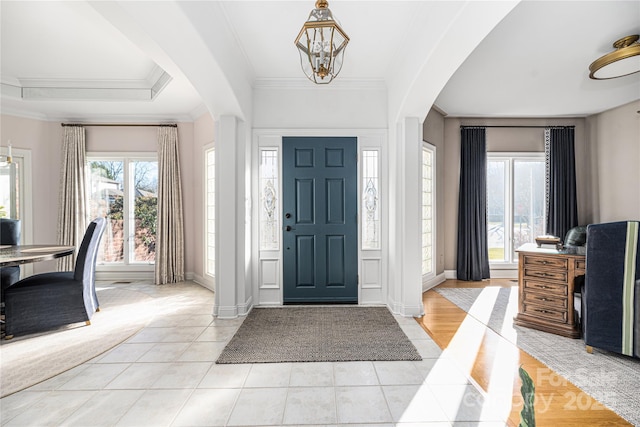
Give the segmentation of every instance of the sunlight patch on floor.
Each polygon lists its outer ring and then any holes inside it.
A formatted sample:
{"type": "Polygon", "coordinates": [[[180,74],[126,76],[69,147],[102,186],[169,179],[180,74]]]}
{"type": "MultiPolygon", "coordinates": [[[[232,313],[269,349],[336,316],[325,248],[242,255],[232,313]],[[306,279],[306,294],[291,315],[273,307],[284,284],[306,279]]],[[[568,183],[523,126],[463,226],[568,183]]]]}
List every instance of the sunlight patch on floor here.
{"type": "MultiPolygon", "coordinates": [[[[473,370],[479,367],[484,370],[483,374],[487,379],[488,388],[485,392],[484,399],[480,402],[471,402],[462,390],[452,391],[449,399],[455,399],[461,410],[470,405],[480,405],[480,419],[501,420],[507,420],[512,408],[512,395],[514,374],[519,362],[519,351],[510,343],[494,334],[482,323],[488,323],[493,312],[501,287],[488,287],[483,289],[455,333],[448,346],[443,352],[442,357],[457,361],[456,365],[471,379],[473,370]],[[489,358],[486,352],[486,348],[496,348],[496,354],[489,358]],[[492,340],[491,345],[486,345],[485,340],[492,340]]],[[[515,300],[515,307],[517,311],[517,288],[510,296],[510,302],[505,321],[502,329],[515,331],[509,325],[511,318],[509,314],[513,308],[512,304],[515,300]]],[[[437,363],[434,370],[438,367],[437,363]]]]}

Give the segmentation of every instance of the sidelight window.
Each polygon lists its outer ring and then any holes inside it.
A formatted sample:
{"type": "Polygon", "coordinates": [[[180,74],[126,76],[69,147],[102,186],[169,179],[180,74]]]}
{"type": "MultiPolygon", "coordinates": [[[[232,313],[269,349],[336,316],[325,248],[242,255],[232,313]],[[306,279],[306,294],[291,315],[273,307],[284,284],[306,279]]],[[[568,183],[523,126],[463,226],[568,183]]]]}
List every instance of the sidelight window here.
{"type": "Polygon", "coordinates": [[[433,255],[434,251],[434,208],[435,204],[434,195],[434,177],[435,169],[434,165],[435,153],[434,147],[424,142],[422,152],[422,173],[421,192],[422,198],[421,202],[422,208],[422,273],[423,277],[434,274],[434,259],[433,255]]]}
{"type": "Polygon", "coordinates": [[[206,275],[215,276],[215,259],[216,254],[215,237],[215,158],[215,148],[210,148],[205,150],[206,168],[206,275]]]}
{"type": "Polygon", "coordinates": [[[275,149],[260,149],[260,163],[259,168],[260,184],[260,250],[278,250],[280,239],[279,225],[280,221],[279,216],[279,190],[278,167],[278,151],[275,149]]]}
{"type": "Polygon", "coordinates": [[[362,150],[362,157],[363,164],[362,169],[362,204],[361,208],[362,216],[362,249],[368,249],[373,250],[380,249],[380,179],[379,150],[362,150]]]}

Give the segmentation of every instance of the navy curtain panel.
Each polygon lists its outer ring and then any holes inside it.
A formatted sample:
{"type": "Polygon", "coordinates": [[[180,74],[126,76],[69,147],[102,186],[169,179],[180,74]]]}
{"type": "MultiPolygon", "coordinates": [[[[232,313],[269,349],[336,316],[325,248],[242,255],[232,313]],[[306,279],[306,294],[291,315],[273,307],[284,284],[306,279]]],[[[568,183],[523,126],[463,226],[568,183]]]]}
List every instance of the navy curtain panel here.
{"type": "Polygon", "coordinates": [[[485,128],[469,128],[461,127],[461,158],[458,221],[457,256],[457,279],[475,281],[490,278],[487,232],[487,164],[485,128]]]}
{"type": "Polygon", "coordinates": [[[559,237],[564,241],[567,231],[578,225],[576,189],[574,131],[574,127],[564,127],[562,128],[550,128],[546,130],[545,147],[547,158],[548,187],[547,192],[548,201],[546,217],[547,233],[559,237]]]}

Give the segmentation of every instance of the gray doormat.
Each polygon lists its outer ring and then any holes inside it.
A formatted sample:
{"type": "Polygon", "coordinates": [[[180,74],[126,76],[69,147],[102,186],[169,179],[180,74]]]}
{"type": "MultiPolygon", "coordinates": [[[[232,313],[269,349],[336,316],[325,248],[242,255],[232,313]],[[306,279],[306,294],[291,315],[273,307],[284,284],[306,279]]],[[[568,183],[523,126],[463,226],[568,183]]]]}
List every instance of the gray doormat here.
{"type": "Polygon", "coordinates": [[[276,308],[257,308],[253,309],[220,355],[216,363],[221,364],[248,363],[355,361],[383,361],[418,360],[422,359],[414,345],[409,340],[386,307],[323,306],[297,306],[276,308]]]}

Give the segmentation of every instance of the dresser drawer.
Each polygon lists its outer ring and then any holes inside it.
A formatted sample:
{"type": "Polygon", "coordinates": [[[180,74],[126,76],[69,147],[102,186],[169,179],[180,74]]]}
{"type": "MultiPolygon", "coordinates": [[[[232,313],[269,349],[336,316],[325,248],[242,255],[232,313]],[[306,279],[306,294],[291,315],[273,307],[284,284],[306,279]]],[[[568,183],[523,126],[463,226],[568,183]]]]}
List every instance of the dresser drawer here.
{"type": "Polygon", "coordinates": [[[550,267],[567,270],[568,266],[568,261],[566,258],[554,257],[550,256],[548,257],[542,256],[538,256],[524,255],[524,267],[539,266],[550,267]]]}
{"type": "Polygon", "coordinates": [[[546,308],[553,308],[562,310],[567,308],[567,298],[560,295],[544,294],[529,291],[524,294],[524,304],[534,304],[542,306],[546,308]]]}
{"type": "Polygon", "coordinates": [[[567,288],[566,284],[559,284],[548,282],[544,282],[533,280],[528,280],[525,277],[524,284],[524,291],[526,292],[533,291],[539,293],[548,294],[552,294],[566,297],[567,293],[567,288]]]}
{"type": "Polygon", "coordinates": [[[524,314],[538,318],[553,321],[557,323],[567,323],[567,310],[557,309],[551,308],[535,304],[531,304],[523,303],[523,310],[524,314]]]}
{"type": "Polygon", "coordinates": [[[568,274],[566,270],[556,269],[558,270],[551,270],[541,269],[533,267],[524,267],[524,275],[525,279],[530,278],[537,278],[547,280],[554,280],[566,283],[567,282],[568,274]]]}

